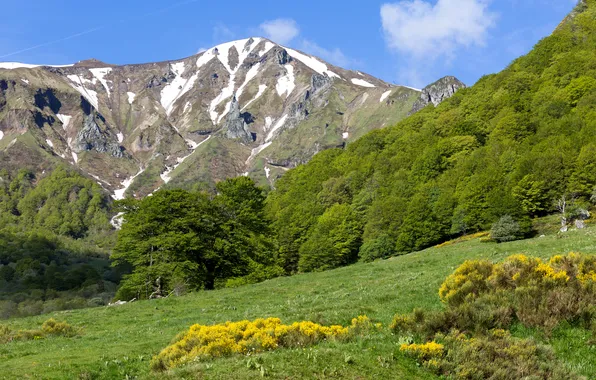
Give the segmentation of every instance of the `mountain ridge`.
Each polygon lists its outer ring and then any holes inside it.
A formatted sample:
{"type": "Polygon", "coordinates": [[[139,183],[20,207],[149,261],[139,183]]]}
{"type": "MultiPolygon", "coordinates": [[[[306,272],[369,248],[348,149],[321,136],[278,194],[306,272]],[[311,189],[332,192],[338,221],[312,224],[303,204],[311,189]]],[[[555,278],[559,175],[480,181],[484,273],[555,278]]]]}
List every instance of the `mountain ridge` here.
{"type": "MultiPolygon", "coordinates": [[[[182,59],[136,64],[114,65],[95,59],[84,60],[71,65],[46,66],[15,63],[0,63],[0,77],[3,103],[0,109],[0,129],[5,137],[0,142],[0,151],[14,150],[17,141],[21,150],[32,151],[31,156],[48,154],[79,168],[82,172],[94,178],[117,199],[128,195],[145,196],[164,186],[192,187],[197,185],[210,187],[219,180],[240,175],[249,175],[262,185],[269,186],[288,169],[308,161],[316,153],[325,149],[342,146],[371,130],[393,124],[407,116],[420,93],[418,89],[390,84],[360,71],[347,70],[302,52],[276,44],[268,39],[257,37],[223,43],[203,52],[182,59]],[[20,120],[20,128],[15,128],[15,120],[20,120]]],[[[36,172],[42,172],[56,160],[38,158],[36,172]]],[[[19,163],[5,157],[2,161],[11,163],[9,167],[19,163]]]]}

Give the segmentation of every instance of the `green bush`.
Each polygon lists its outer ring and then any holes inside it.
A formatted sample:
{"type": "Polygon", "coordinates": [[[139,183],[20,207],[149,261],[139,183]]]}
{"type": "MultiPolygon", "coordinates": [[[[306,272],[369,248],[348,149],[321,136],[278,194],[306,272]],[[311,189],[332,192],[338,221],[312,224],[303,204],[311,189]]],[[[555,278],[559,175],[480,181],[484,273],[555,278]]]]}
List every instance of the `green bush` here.
{"type": "Polygon", "coordinates": [[[493,240],[499,243],[513,241],[523,238],[523,234],[519,223],[510,216],[506,215],[502,217],[495,223],[492,226],[490,235],[493,240]]]}
{"type": "Polygon", "coordinates": [[[382,235],[375,239],[370,240],[366,242],[360,247],[359,256],[361,261],[366,262],[370,262],[374,261],[378,259],[383,259],[388,258],[396,254],[395,243],[388,235],[382,235]]]}

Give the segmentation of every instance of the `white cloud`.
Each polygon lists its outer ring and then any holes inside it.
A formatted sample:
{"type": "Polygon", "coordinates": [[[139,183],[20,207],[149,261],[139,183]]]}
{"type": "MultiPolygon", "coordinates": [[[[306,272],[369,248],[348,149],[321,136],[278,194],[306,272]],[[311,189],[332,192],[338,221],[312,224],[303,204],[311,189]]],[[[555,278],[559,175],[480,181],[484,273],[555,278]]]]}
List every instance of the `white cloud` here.
{"type": "Polygon", "coordinates": [[[483,46],[488,36],[488,31],[495,24],[496,14],[488,10],[488,0],[438,0],[434,5],[428,2],[420,0],[407,0],[382,5],[381,10],[382,25],[388,47],[392,50],[407,54],[416,59],[423,58],[427,59],[441,56],[452,57],[458,48],[474,46],[483,46]]]}
{"type": "Polygon", "coordinates": [[[260,31],[268,38],[274,42],[284,45],[289,43],[300,34],[300,30],[295,20],[281,18],[273,20],[267,21],[263,23],[259,26],[260,31]]]}

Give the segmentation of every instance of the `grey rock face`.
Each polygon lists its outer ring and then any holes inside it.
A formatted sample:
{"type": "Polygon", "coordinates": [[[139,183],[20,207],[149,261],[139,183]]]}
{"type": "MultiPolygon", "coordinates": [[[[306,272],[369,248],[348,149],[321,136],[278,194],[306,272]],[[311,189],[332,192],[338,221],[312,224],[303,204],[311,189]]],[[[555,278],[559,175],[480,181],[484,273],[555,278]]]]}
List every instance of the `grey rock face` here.
{"type": "Polygon", "coordinates": [[[288,64],[292,59],[291,57],[285,49],[277,49],[276,47],[276,59],[279,64],[282,65],[288,64]]]}
{"type": "Polygon", "coordinates": [[[254,141],[252,136],[249,130],[248,131],[247,118],[250,122],[253,116],[249,115],[241,114],[238,102],[234,95],[231,105],[230,110],[225,122],[224,129],[226,132],[226,136],[228,139],[239,140],[244,143],[248,144],[254,141]]]}
{"type": "Polygon", "coordinates": [[[453,76],[447,76],[429,85],[423,89],[419,99],[413,106],[411,113],[412,114],[421,110],[431,103],[435,106],[439,105],[443,101],[451,97],[460,89],[466,87],[466,85],[453,76]]]}
{"type": "Polygon", "coordinates": [[[79,152],[94,150],[101,153],[107,153],[114,157],[121,158],[124,156],[122,147],[115,141],[111,138],[109,134],[101,130],[97,123],[93,114],[85,116],[83,128],[79,132],[74,143],[75,150],[79,152]]]}
{"type": "Polygon", "coordinates": [[[332,84],[332,79],[327,76],[328,75],[313,74],[311,80],[311,84],[312,94],[314,94],[331,86],[332,84]]]}

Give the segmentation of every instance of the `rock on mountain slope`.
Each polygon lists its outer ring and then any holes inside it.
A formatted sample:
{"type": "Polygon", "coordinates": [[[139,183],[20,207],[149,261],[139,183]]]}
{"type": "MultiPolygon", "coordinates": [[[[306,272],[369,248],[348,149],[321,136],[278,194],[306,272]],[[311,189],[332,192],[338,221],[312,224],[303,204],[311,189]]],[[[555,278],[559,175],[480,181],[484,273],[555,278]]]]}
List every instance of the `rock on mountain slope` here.
{"type": "Polygon", "coordinates": [[[221,44],[198,55],[175,61],[117,66],[90,59],[68,66],[38,66],[15,63],[0,63],[0,167],[10,170],[27,166],[40,173],[51,168],[61,161],[69,163],[95,179],[116,198],[147,195],[163,186],[209,186],[219,180],[244,174],[249,175],[263,185],[270,184],[287,169],[307,161],[317,152],[328,148],[341,146],[371,130],[395,123],[407,115],[421,94],[419,90],[388,84],[369,75],[336,67],[301,52],[283,47],[263,38],[252,38],[221,44]]]}

